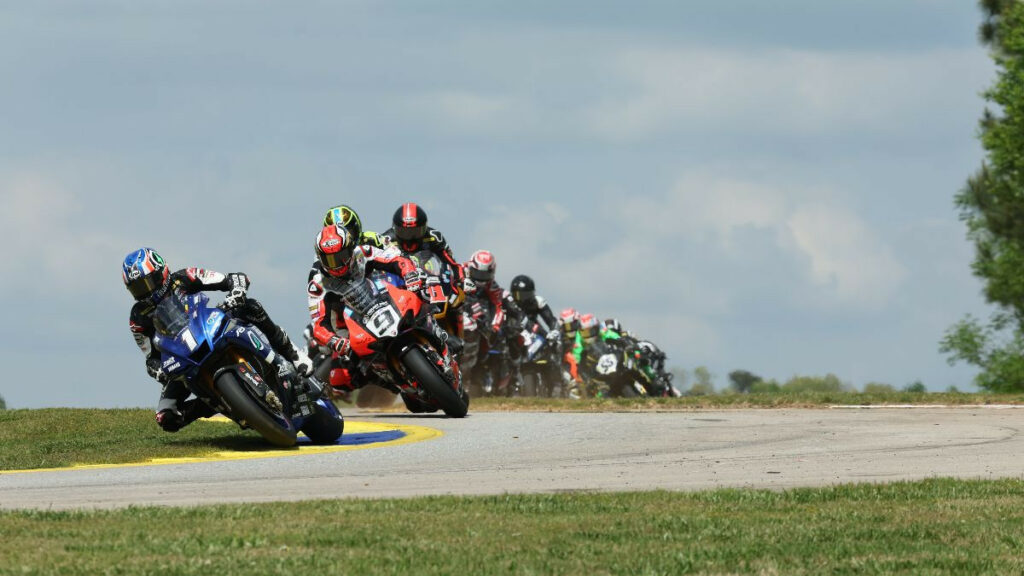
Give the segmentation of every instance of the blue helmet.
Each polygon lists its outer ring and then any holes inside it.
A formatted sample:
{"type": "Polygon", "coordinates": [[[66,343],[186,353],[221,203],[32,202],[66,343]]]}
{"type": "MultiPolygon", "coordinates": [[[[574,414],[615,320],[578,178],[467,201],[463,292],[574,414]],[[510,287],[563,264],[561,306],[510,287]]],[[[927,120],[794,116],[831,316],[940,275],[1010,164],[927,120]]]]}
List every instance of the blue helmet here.
{"type": "Polygon", "coordinates": [[[164,286],[169,275],[167,267],[162,257],[154,250],[150,248],[141,248],[128,254],[123,263],[123,280],[126,287],[136,300],[141,300],[149,296],[158,289],[164,286]]]}

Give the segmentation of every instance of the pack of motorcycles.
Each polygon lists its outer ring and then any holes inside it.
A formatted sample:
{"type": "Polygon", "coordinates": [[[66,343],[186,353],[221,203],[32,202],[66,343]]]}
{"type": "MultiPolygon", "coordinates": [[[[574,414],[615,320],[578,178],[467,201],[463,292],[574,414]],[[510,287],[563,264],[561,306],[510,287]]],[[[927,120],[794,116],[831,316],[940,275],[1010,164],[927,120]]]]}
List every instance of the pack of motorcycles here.
{"type": "MultiPolygon", "coordinates": [[[[501,396],[531,396],[557,398],[635,397],[640,396],[674,397],[681,396],[665,366],[667,355],[652,343],[625,333],[615,339],[595,338],[585,343],[576,374],[571,374],[569,358],[574,341],[550,337],[553,333],[517,309],[508,310],[510,299],[505,297],[505,319],[496,330],[493,324],[496,308],[482,292],[464,291],[454,285],[456,276],[445,263],[427,250],[410,257],[429,278],[420,294],[439,327],[446,331],[453,361],[461,375],[462,387],[470,397],[501,396]],[[462,328],[462,338],[456,336],[460,324],[462,328]],[[465,301],[460,303],[460,294],[465,294],[465,301]]],[[[433,411],[421,406],[390,379],[378,379],[358,355],[340,359],[327,348],[318,346],[308,328],[305,332],[309,356],[314,360],[314,374],[331,384],[336,397],[349,402],[352,390],[359,388],[357,405],[390,405],[399,393],[411,412],[433,411]],[[345,385],[337,386],[334,370],[344,368],[348,374],[361,372],[360,378],[345,377],[345,385]]],[[[379,272],[379,280],[398,288],[404,288],[403,278],[379,272]]]]}

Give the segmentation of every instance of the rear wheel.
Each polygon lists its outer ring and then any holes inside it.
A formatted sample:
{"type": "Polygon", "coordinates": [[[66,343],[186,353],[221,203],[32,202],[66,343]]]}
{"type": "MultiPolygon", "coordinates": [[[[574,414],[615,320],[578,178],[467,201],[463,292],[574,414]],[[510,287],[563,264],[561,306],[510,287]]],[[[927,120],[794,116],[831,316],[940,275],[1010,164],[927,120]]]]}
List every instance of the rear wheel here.
{"type": "Polygon", "coordinates": [[[276,446],[287,447],[294,445],[296,441],[296,431],[285,428],[268,413],[269,408],[265,407],[251,395],[246,386],[238,380],[237,376],[232,371],[225,371],[216,378],[215,387],[228,407],[234,419],[246,425],[259,433],[268,441],[276,446]]]}
{"type": "Polygon", "coordinates": [[[406,367],[428,394],[448,416],[458,418],[464,417],[468,411],[468,404],[464,402],[459,393],[448,384],[435,367],[427,358],[422,350],[413,345],[404,355],[401,360],[406,367]]]}
{"type": "Polygon", "coordinates": [[[310,440],[314,444],[334,444],[342,436],[344,429],[344,418],[337,410],[332,411],[317,402],[314,409],[314,414],[307,418],[303,424],[301,430],[310,440]]]}

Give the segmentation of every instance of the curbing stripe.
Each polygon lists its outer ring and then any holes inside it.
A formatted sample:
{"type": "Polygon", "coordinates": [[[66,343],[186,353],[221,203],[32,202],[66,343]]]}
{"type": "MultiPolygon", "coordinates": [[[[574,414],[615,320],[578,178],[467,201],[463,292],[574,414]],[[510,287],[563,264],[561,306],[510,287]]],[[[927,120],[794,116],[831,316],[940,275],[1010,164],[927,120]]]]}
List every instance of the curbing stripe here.
{"type": "Polygon", "coordinates": [[[120,468],[256,459],[272,458],[333,453],[403,445],[435,439],[444,435],[440,430],[421,426],[372,422],[360,422],[346,421],[342,441],[350,435],[365,435],[357,444],[319,445],[300,444],[289,449],[269,448],[265,450],[246,452],[233,452],[229,451],[217,452],[205,456],[172,458],[155,458],[144,462],[111,464],[82,464],[59,468],[0,471],[0,475],[120,468]],[[395,433],[400,431],[401,435],[396,437],[395,433]]]}

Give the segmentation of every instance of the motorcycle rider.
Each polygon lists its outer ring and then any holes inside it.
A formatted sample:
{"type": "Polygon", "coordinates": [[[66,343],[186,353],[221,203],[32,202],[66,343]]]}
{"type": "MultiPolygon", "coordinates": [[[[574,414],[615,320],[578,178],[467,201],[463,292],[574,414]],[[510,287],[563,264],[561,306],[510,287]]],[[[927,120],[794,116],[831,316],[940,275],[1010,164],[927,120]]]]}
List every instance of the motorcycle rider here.
{"type": "Polygon", "coordinates": [[[449,265],[457,276],[456,283],[460,286],[464,279],[463,273],[443,235],[437,230],[429,226],[426,212],[418,205],[414,203],[405,203],[393,214],[393,226],[381,235],[384,242],[397,245],[405,255],[410,255],[422,249],[428,249],[449,265]]]}
{"type": "Polygon", "coordinates": [[[359,216],[353,209],[346,205],[342,204],[329,209],[325,215],[322,226],[330,226],[340,223],[357,239],[360,245],[368,245],[377,248],[384,248],[385,245],[383,236],[371,231],[363,229],[359,216]]]}
{"type": "MultiPolygon", "coordinates": [[[[558,321],[544,298],[537,295],[533,279],[528,276],[520,274],[514,277],[510,285],[510,291],[512,299],[524,315],[524,324],[528,332],[542,334],[556,358],[561,357],[562,333],[559,329],[558,321]]],[[[555,391],[554,384],[561,380],[558,361],[547,365],[544,377],[551,388],[555,391]]]]}
{"type": "Polygon", "coordinates": [[[221,306],[238,319],[252,324],[265,334],[275,352],[290,360],[299,372],[308,375],[312,368],[312,362],[303,350],[295,346],[283,329],[271,319],[258,301],[246,296],[251,280],[243,273],[224,274],[196,267],[185,268],[171,273],[162,257],[152,248],[143,247],[128,254],[123,263],[123,283],[136,301],[130,312],[130,329],[138,346],[144,355],[147,373],[163,386],[156,413],[156,421],[164,431],[175,432],[196,419],[213,415],[213,410],[199,399],[186,400],[191,393],[185,382],[178,378],[169,378],[162,368],[160,351],[152,344],[156,331],[153,316],[159,302],[172,291],[181,296],[198,292],[216,290],[229,292],[221,306]]]}
{"type": "Polygon", "coordinates": [[[364,280],[367,270],[379,270],[403,276],[408,291],[418,292],[422,287],[425,278],[411,260],[389,250],[382,250],[357,243],[356,237],[342,224],[323,226],[317,236],[315,247],[317,259],[310,274],[308,289],[308,298],[312,321],[312,343],[328,348],[335,356],[333,361],[324,363],[328,368],[318,369],[317,376],[323,378],[321,372],[330,369],[330,385],[343,393],[347,393],[371,383],[355,367],[355,362],[349,353],[351,349],[347,327],[344,318],[346,305],[343,296],[349,284],[364,280]]]}
{"type": "Polygon", "coordinates": [[[426,211],[416,203],[405,203],[394,212],[391,228],[381,235],[381,240],[385,246],[396,245],[404,256],[409,257],[424,249],[430,251],[450,268],[452,275],[450,288],[455,291],[456,301],[448,307],[446,316],[441,323],[445,330],[461,340],[464,336],[464,328],[461,308],[466,296],[464,289],[465,274],[444,237],[439,231],[429,226],[426,211]]]}
{"type": "Polygon", "coordinates": [[[565,345],[570,347],[564,354],[563,359],[566,369],[562,376],[569,389],[571,397],[579,398],[582,391],[583,381],[579,368],[584,348],[581,334],[579,330],[580,315],[574,308],[566,308],[560,314],[559,323],[565,345]]]}
{"type": "Polygon", "coordinates": [[[524,314],[530,323],[538,325],[545,333],[547,339],[561,341],[563,335],[559,330],[558,321],[544,298],[536,294],[535,283],[528,275],[516,275],[509,286],[512,299],[524,314]]]}
{"type": "Polygon", "coordinates": [[[496,271],[496,259],[489,250],[477,250],[463,266],[466,278],[465,283],[470,319],[465,319],[463,323],[477,326],[477,330],[466,335],[471,341],[468,345],[473,346],[478,339],[486,340],[491,348],[502,347],[507,352],[500,356],[498,368],[498,382],[509,382],[514,376],[519,350],[519,331],[510,329],[513,325],[520,326],[524,315],[513,301],[508,291],[504,290],[495,279],[496,271]],[[503,330],[507,323],[509,328],[503,330]],[[505,338],[499,342],[497,338],[505,338]]]}

